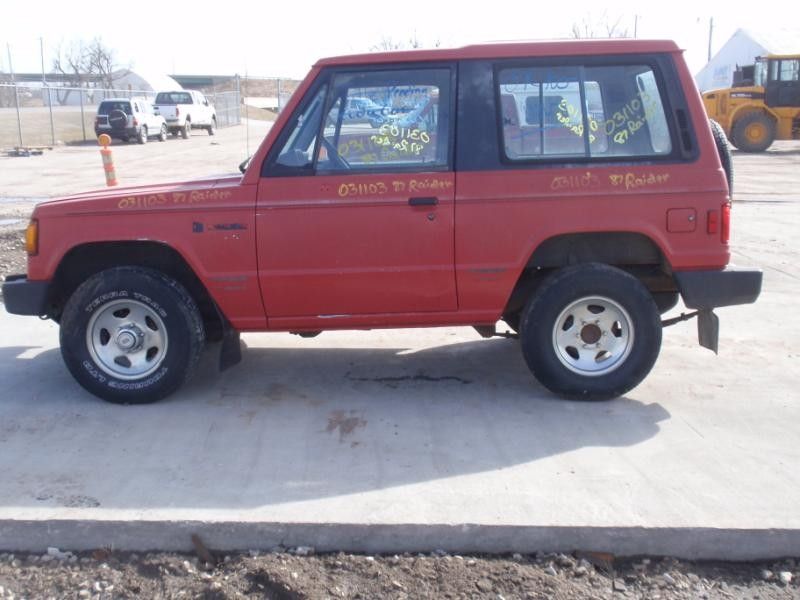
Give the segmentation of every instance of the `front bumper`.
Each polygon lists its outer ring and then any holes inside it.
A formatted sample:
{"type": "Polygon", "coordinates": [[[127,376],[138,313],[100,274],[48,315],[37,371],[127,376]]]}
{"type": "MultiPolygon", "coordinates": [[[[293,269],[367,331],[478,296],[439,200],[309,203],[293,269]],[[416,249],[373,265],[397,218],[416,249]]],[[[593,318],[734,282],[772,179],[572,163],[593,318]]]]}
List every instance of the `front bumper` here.
{"type": "Polygon", "coordinates": [[[49,281],[29,281],[25,275],[12,275],[7,277],[2,286],[3,298],[7,312],[12,314],[37,316],[46,315],[48,306],[49,281]]]}
{"type": "Polygon", "coordinates": [[[674,277],[686,307],[701,310],[710,310],[717,307],[754,303],[760,294],[762,283],[762,274],[760,270],[729,266],[719,270],[688,271],[674,272],[674,277]]]}

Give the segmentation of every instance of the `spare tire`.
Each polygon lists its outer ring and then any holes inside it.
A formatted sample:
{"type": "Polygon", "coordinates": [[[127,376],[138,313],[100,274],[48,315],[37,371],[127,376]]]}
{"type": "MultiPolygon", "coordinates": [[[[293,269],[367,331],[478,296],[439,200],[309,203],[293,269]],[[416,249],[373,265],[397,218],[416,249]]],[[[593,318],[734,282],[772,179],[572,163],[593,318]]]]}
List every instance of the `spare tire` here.
{"type": "Polygon", "coordinates": [[[712,133],[721,164],[725,173],[729,189],[729,193],[732,200],[733,188],[733,168],[730,144],[720,124],[714,120],[709,119],[712,133]]]}
{"type": "Polygon", "coordinates": [[[109,123],[113,129],[120,130],[127,128],[128,118],[125,112],[119,109],[115,109],[109,113],[108,119],[109,123]]]}

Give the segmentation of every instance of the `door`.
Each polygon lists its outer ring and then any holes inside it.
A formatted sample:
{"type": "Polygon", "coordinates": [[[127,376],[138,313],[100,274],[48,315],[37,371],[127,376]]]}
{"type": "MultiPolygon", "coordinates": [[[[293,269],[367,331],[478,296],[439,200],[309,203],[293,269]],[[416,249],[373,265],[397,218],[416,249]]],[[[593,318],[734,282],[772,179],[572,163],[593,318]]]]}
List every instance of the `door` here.
{"type": "Polygon", "coordinates": [[[259,276],[268,317],[308,317],[448,311],[457,309],[454,267],[454,178],[451,163],[454,68],[440,67],[393,70],[360,70],[328,74],[298,107],[264,165],[258,191],[257,213],[259,276]],[[347,109],[354,97],[370,99],[370,118],[353,117],[347,109]]]}

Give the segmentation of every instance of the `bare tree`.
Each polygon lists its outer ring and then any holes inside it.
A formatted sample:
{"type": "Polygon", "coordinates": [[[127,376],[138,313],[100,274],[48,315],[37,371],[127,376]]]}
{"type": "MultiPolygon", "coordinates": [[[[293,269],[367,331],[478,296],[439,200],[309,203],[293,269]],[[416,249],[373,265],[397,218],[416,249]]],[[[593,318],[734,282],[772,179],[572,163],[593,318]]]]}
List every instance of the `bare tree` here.
{"type": "MultiPolygon", "coordinates": [[[[83,41],[73,41],[65,48],[62,41],[57,47],[52,63],[53,71],[61,75],[68,87],[84,87],[91,75],[91,71],[88,50],[83,41]]],[[[62,105],[66,104],[72,90],[58,90],[57,101],[62,105]]]]}
{"type": "MultiPolygon", "coordinates": [[[[87,43],[81,40],[71,42],[66,46],[62,43],[58,46],[52,63],[54,72],[60,74],[69,87],[84,87],[91,81],[99,82],[104,88],[113,88],[113,81],[129,73],[129,68],[121,68],[116,62],[113,49],[106,46],[100,38],[95,38],[87,43]]],[[[58,96],[58,102],[63,106],[66,102],[72,90],[62,90],[58,96]]]]}
{"type": "Polygon", "coordinates": [[[593,38],[630,38],[629,29],[621,24],[625,16],[620,15],[615,19],[610,18],[606,10],[597,18],[588,13],[580,22],[573,23],[571,31],[572,37],[576,39],[593,38]]]}
{"type": "Polygon", "coordinates": [[[398,50],[404,49],[405,45],[404,42],[395,40],[390,36],[385,36],[384,34],[378,42],[370,47],[370,51],[375,51],[380,52],[398,50]]]}
{"type": "Polygon", "coordinates": [[[129,68],[121,69],[116,62],[113,50],[105,46],[100,38],[95,38],[90,44],[88,49],[89,57],[89,62],[93,72],[98,78],[103,87],[112,89],[114,80],[124,76],[129,73],[129,68]]]}
{"type": "MultiPolygon", "coordinates": [[[[389,36],[383,36],[378,43],[370,47],[370,51],[387,51],[411,49],[419,49],[427,47],[425,42],[418,37],[416,29],[406,42],[400,40],[396,40],[389,36]]],[[[440,47],[441,43],[438,38],[430,45],[434,48],[440,47]]]]}

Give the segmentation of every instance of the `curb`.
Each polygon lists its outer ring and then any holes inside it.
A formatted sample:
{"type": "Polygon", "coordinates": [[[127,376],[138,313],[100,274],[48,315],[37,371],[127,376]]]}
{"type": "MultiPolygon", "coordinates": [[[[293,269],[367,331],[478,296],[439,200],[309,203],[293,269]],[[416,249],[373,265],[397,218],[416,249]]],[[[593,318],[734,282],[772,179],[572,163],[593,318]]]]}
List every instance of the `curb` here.
{"type": "Polygon", "coordinates": [[[691,528],[500,526],[469,524],[464,525],[263,523],[188,521],[4,520],[0,522],[0,551],[44,552],[49,547],[75,551],[104,548],[120,551],[151,551],[190,552],[193,548],[190,535],[198,534],[209,549],[221,551],[268,550],[311,545],[318,552],[338,551],[385,554],[442,550],[452,553],[486,553],[490,554],[581,551],[610,553],[616,556],[668,556],[689,560],[745,561],[800,556],[800,529],[745,529],[691,528]]]}

